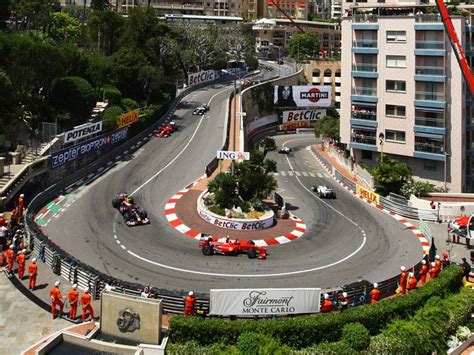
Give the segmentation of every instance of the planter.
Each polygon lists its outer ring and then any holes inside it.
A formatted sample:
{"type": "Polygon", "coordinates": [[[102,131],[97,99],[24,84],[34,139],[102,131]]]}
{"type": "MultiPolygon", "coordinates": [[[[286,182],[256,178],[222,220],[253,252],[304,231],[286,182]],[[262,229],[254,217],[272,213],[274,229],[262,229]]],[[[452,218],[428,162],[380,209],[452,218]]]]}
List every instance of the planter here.
{"type": "Polygon", "coordinates": [[[271,210],[266,210],[264,214],[261,217],[252,219],[247,219],[227,218],[227,217],[218,215],[208,210],[204,204],[203,199],[206,194],[208,194],[207,189],[199,195],[197,203],[197,211],[201,218],[202,218],[207,222],[213,225],[226,229],[248,231],[252,231],[264,229],[272,227],[274,223],[274,212],[271,210]]]}

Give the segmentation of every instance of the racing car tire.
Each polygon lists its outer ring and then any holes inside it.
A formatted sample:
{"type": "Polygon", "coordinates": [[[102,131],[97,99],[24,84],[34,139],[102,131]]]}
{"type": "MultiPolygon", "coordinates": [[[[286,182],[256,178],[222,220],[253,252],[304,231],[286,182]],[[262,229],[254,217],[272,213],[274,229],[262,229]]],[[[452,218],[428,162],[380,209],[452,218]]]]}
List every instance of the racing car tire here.
{"type": "Polygon", "coordinates": [[[247,255],[249,259],[253,259],[257,257],[257,251],[254,249],[249,249],[247,253],[247,255]]]}
{"type": "Polygon", "coordinates": [[[145,219],[148,217],[147,214],[147,212],[145,211],[141,211],[137,214],[139,214],[140,218],[145,219]]]}
{"type": "Polygon", "coordinates": [[[204,247],[203,245],[202,251],[203,255],[209,256],[214,254],[214,252],[213,247],[209,245],[205,245],[204,247]]]}

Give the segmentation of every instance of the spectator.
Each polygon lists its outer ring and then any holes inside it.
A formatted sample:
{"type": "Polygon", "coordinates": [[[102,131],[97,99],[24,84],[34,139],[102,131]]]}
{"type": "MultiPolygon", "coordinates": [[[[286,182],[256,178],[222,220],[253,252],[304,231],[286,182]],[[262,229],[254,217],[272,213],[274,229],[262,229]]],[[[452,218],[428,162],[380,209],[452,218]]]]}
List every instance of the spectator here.
{"type": "Polygon", "coordinates": [[[81,296],[82,314],[82,321],[85,322],[87,318],[87,313],[89,313],[91,317],[91,320],[95,319],[93,309],[91,303],[91,297],[89,293],[89,288],[87,287],[84,292],[86,292],[81,296]]]}
{"type": "Polygon", "coordinates": [[[59,289],[60,284],[59,280],[55,282],[55,286],[51,289],[50,293],[51,303],[51,307],[53,319],[57,318],[56,317],[56,306],[59,306],[60,311],[59,316],[59,317],[63,317],[63,312],[64,304],[62,300],[63,297],[59,289]]]}
{"type": "Polygon", "coordinates": [[[323,295],[324,299],[323,303],[321,307],[321,312],[324,313],[328,313],[332,311],[333,307],[333,302],[329,299],[329,295],[326,293],[323,295]]]}
{"type": "Polygon", "coordinates": [[[376,283],[374,283],[373,286],[373,288],[370,293],[371,300],[371,304],[374,304],[378,302],[380,297],[381,292],[378,288],[378,284],[376,283]]]}
{"type": "Polygon", "coordinates": [[[195,310],[196,298],[193,291],[189,291],[189,292],[185,299],[185,306],[184,315],[187,316],[191,316],[195,315],[195,310]]]}
{"type": "Polygon", "coordinates": [[[463,273],[464,277],[465,277],[467,282],[470,282],[469,277],[470,279],[470,273],[472,269],[471,265],[467,262],[466,258],[462,258],[463,264],[462,262],[463,273]]]}
{"type": "Polygon", "coordinates": [[[37,270],[38,268],[36,264],[37,259],[35,258],[33,258],[28,270],[29,272],[30,277],[29,280],[29,289],[34,290],[35,290],[36,285],[37,273],[38,273],[37,270]]]}
{"type": "Polygon", "coordinates": [[[145,286],[141,293],[141,298],[151,298],[152,296],[151,289],[150,291],[150,286],[145,286]]]}

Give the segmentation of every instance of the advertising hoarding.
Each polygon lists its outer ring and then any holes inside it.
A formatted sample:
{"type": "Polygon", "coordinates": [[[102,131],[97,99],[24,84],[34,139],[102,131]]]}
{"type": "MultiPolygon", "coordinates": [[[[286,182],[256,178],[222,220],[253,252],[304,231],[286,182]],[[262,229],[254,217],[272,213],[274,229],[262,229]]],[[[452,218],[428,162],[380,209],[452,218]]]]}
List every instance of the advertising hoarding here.
{"type": "Polygon", "coordinates": [[[246,130],[247,134],[251,134],[256,130],[261,127],[272,123],[277,123],[278,121],[278,116],[277,114],[273,114],[267,116],[257,117],[247,125],[246,130]]]}
{"type": "Polygon", "coordinates": [[[249,160],[250,158],[250,154],[249,152],[229,151],[219,151],[221,150],[217,151],[217,159],[222,160],[249,160]]]}
{"type": "Polygon", "coordinates": [[[66,144],[87,137],[91,135],[99,132],[102,131],[102,121],[98,122],[90,123],[84,125],[78,126],[71,130],[64,133],[64,143],[66,144]]]}
{"type": "Polygon", "coordinates": [[[380,204],[380,195],[358,184],[356,186],[356,194],[372,203],[380,204]]]}
{"type": "Polygon", "coordinates": [[[201,217],[210,224],[223,228],[227,229],[248,231],[265,229],[271,227],[274,222],[274,214],[265,219],[260,219],[257,221],[247,221],[247,222],[239,220],[225,218],[212,215],[201,209],[198,209],[198,212],[201,217]]]}
{"type": "Polygon", "coordinates": [[[307,110],[300,110],[284,111],[282,114],[282,123],[290,122],[303,121],[315,121],[322,118],[326,115],[326,109],[309,109],[307,110]]]}
{"type": "Polygon", "coordinates": [[[57,168],[69,163],[80,159],[109,145],[113,144],[126,139],[128,132],[128,126],[109,133],[104,134],[81,143],[55,152],[51,154],[51,159],[50,161],[51,169],[57,168]]]}
{"type": "Polygon", "coordinates": [[[123,114],[117,117],[116,121],[117,125],[117,128],[122,128],[130,125],[139,120],[139,110],[137,109],[123,114]]]}
{"type": "Polygon", "coordinates": [[[317,313],[320,309],[320,297],[321,289],[317,288],[297,288],[285,289],[210,289],[210,314],[227,316],[234,315],[240,316],[257,315],[275,315],[298,314],[317,313]]]}
{"type": "Polygon", "coordinates": [[[188,75],[188,85],[189,87],[205,82],[211,81],[217,79],[217,71],[213,70],[206,70],[208,71],[203,71],[195,73],[192,73],[188,75]]]}
{"type": "Polygon", "coordinates": [[[274,86],[274,102],[276,107],[330,107],[332,99],[332,90],[331,86],[305,85],[307,86],[274,86]]]}

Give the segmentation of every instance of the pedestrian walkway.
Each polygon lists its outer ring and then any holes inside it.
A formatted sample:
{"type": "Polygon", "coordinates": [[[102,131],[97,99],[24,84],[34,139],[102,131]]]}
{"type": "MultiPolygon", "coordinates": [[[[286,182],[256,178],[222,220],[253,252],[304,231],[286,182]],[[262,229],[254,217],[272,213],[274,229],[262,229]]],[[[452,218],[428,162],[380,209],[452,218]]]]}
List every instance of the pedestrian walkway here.
{"type": "Polygon", "coordinates": [[[304,177],[309,177],[330,178],[330,175],[324,172],[323,173],[319,172],[297,171],[289,170],[287,171],[279,171],[272,174],[275,176],[280,176],[284,177],[288,176],[291,177],[295,176],[299,177],[303,176],[304,177]]]}

